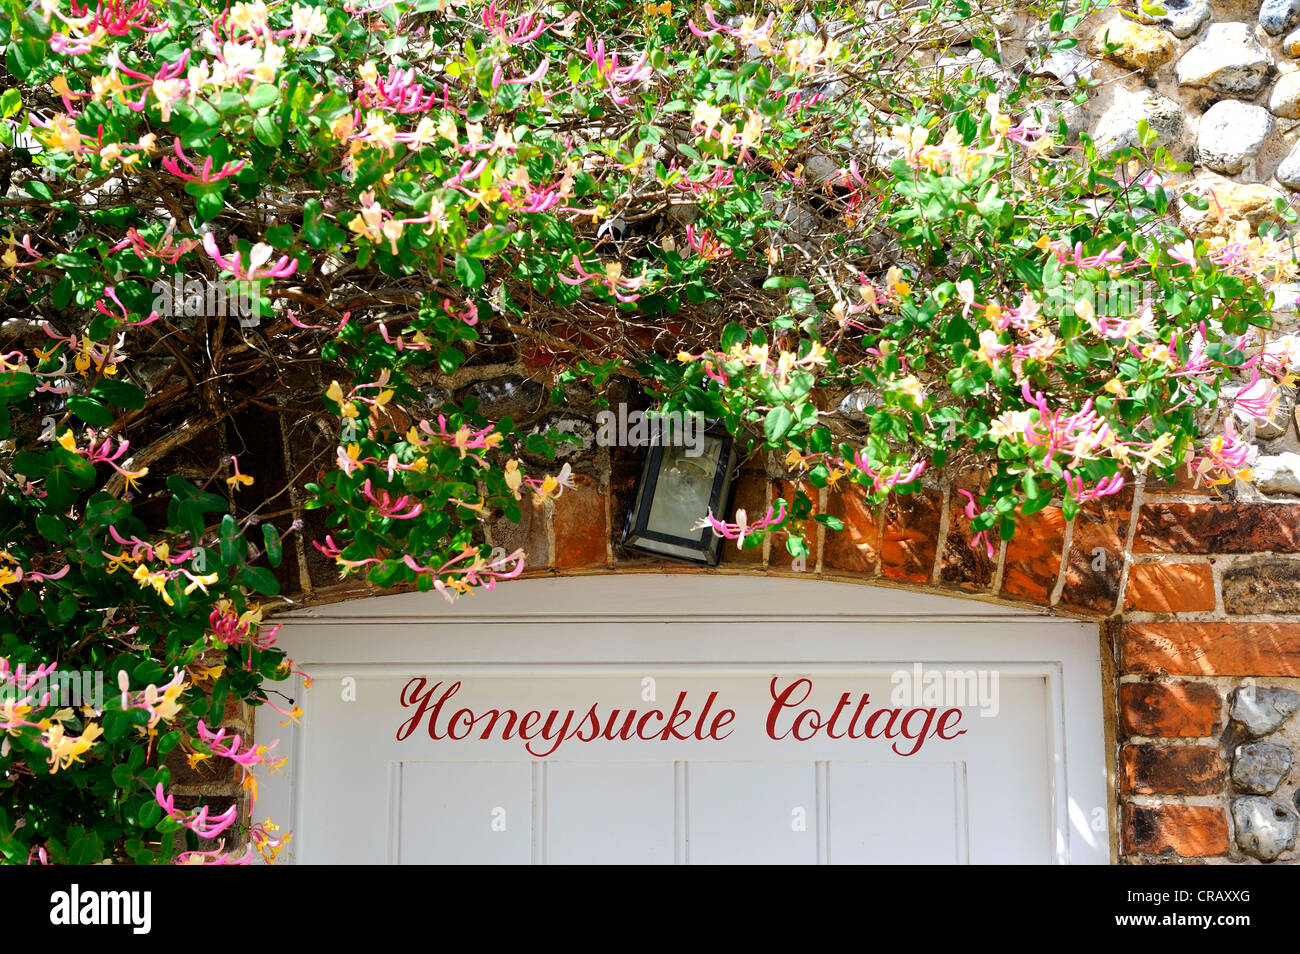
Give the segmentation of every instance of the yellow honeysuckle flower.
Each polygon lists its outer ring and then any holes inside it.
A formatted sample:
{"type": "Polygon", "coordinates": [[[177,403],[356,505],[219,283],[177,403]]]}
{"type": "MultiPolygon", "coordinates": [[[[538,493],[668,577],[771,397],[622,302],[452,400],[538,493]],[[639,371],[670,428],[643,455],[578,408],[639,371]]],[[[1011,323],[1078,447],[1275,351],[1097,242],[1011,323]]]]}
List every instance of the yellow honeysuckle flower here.
{"type": "Polygon", "coordinates": [[[206,595],[207,591],[206,586],[216,583],[220,576],[215,572],[213,573],[194,577],[188,586],[184,590],[185,595],[192,593],[196,588],[202,590],[206,595]]]}
{"type": "Polygon", "coordinates": [[[195,679],[199,681],[210,681],[220,678],[226,669],[226,664],[219,664],[209,667],[200,667],[194,670],[195,679]]]}
{"type": "Polygon", "coordinates": [[[190,754],[186,759],[191,770],[197,770],[199,764],[204,761],[212,758],[211,753],[195,752],[190,754]]]}
{"type": "Polygon", "coordinates": [[[65,430],[63,434],[58,438],[57,442],[63,447],[70,452],[76,453],[76,445],[75,438],[71,430],[65,430]]]}
{"type": "Polygon", "coordinates": [[[520,462],[516,459],[510,459],[505,466],[504,477],[505,481],[508,488],[517,498],[523,481],[523,475],[520,469],[520,462]]]}
{"type": "Polygon", "coordinates": [[[61,724],[49,725],[44,734],[44,741],[50,752],[49,760],[52,774],[63,768],[68,768],[75,762],[80,762],[82,758],[92,747],[99,736],[103,734],[102,728],[96,723],[88,724],[79,738],[66,735],[61,724]]]}

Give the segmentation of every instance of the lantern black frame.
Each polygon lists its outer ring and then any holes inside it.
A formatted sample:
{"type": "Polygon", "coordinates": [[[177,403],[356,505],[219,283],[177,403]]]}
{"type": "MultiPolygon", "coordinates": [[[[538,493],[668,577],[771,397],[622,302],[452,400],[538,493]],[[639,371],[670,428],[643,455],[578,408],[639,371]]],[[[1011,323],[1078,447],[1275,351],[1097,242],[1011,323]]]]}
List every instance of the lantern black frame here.
{"type": "MultiPolygon", "coordinates": [[[[698,537],[681,537],[647,529],[663,462],[665,447],[657,434],[647,449],[634,494],[633,505],[627,513],[622,540],[623,547],[660,557],[713,566],[718,565],[724,540],[708,527],[702,529],[698,537]]],[[[720,439],[721,446],[709,496],[709,510],[716,516],[721,516],[726,512],[730,499],[736,468],[735,438],[717,421],[712,421],[704,428],[703,435],[720,439]]]]}

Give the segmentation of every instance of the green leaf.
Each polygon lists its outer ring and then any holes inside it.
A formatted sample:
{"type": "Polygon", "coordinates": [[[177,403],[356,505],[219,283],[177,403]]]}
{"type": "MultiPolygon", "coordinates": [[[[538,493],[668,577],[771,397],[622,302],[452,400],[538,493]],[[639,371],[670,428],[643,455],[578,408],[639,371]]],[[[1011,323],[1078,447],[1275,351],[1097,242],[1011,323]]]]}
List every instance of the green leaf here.
{"type": "Polygon", "coordinates": [[[268,560],[274,568],[280,566],[282,561],[282,546],[280,536],[275,527],[268,523],[262,523],[262,530],[263,541],[268,560]]]}
{"type": "Polygon", "coordinates": [[[22,106],[22,99],[21,94],[17,88],[9,88],[0,95],[0,118],[6,119],[16,114],[22,106]]]}
{"type": "Polygon", "coordinates": [[[91,391],[92,396],[104,402],[121,408],[132,409],[140,409],[145,406],[146,398],[145,392],[138,386],[129,382],[104,378],[91,391]]]}
{"type": "Polygon", "coordinates": [[[292,244],[294,235],[292,227],[284,224],[280,224],[266,229],[265,238],[266,242],[278,250],[283,250],[292,244]]]}
{"type": "Polygon", "coordinates": [[[443,373],[450,375],[455,372],[466,359],[466,355],[458,349],[454,347],[446,347],[439,353],[438,360],[439,366],[443,373]]]}
{"type": "Polygon", "coordinates": [[[281,129],[269,115],[260,115],[254,120],[253,131],[257,140],[266,146],[274,148],[280,146],[283,140],[281,129]]]}
{"type": "Polygon", "coordinates": [[[0,375],[0,402],[8,402],[15,398],[24,398],[33,392],[37,384],[36,377],[30,373],[19,371],[12,371],[0,375]]]}
{"type": "Polygon", "coordinates": [[[268,569],[261,567],[245,566],[235,578],[238,583],[265,595],[276,595],[279,591],[279,585],[274,574],[268,569]]]}
{"type": "Polygon", "coordinates": [[[479,262],[461,253],[457,253],[455,257],[455,273],[462,286],[468,290],[472,290],[479,287],[485,281],[485,271],[479,262]]]}
{"type": "Polygon", "coordinates": [[[107,427],[113,424],[115,417],[111,411],[98,401],[90,397],[78,395],[72,395],[67,400],[68,409],[88,424],[95,427],[107,427]]]}
{"type": "Polygon", "coordinates": [[[196,197],[196,209],[202,221],[208,221],[220,215],[224,207],[224,201],[220,192],[211,192],[196,197]]]}
{"type": "Polygon", "coordinates": [[[786,435],[793,421],[793,416],[789,408],[784,405],[777,405],[770,410],[766,417],[764,427],[765,435],[769,443],[776,444],[786,435]]]}
{"type": "Polygon", "coordinates": [[[266,84],[261,84],[254,88],[248,99],[248,103],[253,109],[258,110],[271,105],[279,99],[280,92],[277,87],[266,84]]]}
{"type": "Polygon", "coordinates": [[[129,516],[131,512],[130,504],[112,497],[108,499],[96,501],[88,506],[86,512],[86,518],[88,522],[104,526],[113,525],[129,516]]]}
{"type": "Polygon", "coordinates": [[[46,201],[51,200],[53,196],[52,191],[49,185],[40,179],[32,179],[23,183],[23,188],[28,194],[37,199],[46,201]]]}

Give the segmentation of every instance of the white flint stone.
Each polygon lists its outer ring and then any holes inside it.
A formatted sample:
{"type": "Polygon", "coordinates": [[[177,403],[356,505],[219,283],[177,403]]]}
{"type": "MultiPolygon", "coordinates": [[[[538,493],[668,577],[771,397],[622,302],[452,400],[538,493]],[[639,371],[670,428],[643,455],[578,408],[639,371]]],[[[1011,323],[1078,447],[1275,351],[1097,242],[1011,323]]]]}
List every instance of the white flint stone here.
{"type": "Polygon", "coordinates": [[[1261,90],[1274,63],[1272,56],[1256,41],[1252,27],[1245,23],[1215,23],[1210,26],[1201,42],[1186,53],[1175,65],[1175,76],[1180,86],[1207,87],[1224,94],[1253,97],[1261,90]]]}
{"type": "Polygon", "coordinates": [[[1261,107],[1234,100],[1224,100],[1212,106],[1201,118],[1197,147],[1201,162],[1214,171],[1230,175],[1239,173],[1258,155],[1274,126],[1274,121],[1269,112],[1261,107]]]}
{"type": "Polygon", "coordinates": [[[1289,119],[1300,119],[1300,71],[1285,74],[1277,80],[1270,94],[1268,108],[1274,115],[1289,119]]]}
{"type": "Polygon", "coordinates": [[[1300,495],[1300,454],[1292,452],[1284,452],[1279,454],[1260,456],[1252,467],[1254,483],[1259,490],[1267,494],[1283,493],[1300,495]]]}

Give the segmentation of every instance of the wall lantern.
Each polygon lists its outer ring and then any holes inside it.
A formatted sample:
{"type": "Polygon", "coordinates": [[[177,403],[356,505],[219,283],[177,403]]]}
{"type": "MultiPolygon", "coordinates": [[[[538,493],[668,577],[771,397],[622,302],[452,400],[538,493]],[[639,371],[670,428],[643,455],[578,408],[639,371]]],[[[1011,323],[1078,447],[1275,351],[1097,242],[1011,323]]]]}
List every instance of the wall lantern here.
{"type": "Polygon", "coordinates": [[[735,454],[732,436],[718,422],[696,432],[695,439],[689,442],[674,440],[671,431],[652,435],[636,490],[632,509],[628,513],[623,536],[623,546],[660,556],[714,566],[718,563],[723,542],[710,528],[693,529],[710,511],[722,518],[728,503],[735,466],[735,454]]]}

